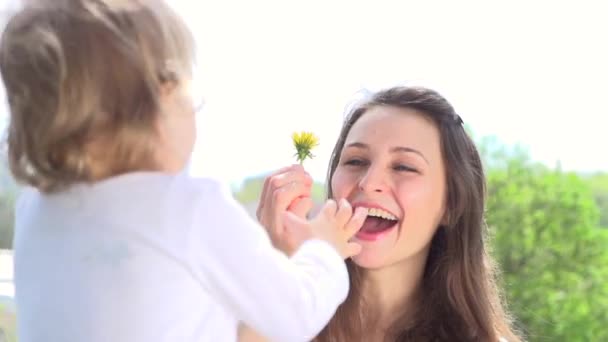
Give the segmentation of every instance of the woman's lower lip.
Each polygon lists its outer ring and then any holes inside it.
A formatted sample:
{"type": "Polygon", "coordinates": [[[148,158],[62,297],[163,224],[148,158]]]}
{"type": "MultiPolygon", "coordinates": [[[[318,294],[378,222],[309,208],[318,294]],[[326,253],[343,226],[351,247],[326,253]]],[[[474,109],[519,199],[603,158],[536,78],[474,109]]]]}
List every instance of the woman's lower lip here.
{"type": "Polygon", "coordinates": [[[387,234],[397,227],[397,223],[391,227],[387,229],[377,232],[369,232],[359,231],[355,236],[357,239],[367,241],[375,241],[381,238],[385,235],[387,234]]]}

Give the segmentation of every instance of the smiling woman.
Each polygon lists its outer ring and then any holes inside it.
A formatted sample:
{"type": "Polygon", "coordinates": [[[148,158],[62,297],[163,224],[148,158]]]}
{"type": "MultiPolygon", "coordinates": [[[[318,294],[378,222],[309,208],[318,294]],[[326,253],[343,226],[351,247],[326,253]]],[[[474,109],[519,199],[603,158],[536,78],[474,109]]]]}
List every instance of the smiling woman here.
{"type": "MultiPolygon", "coordinates": [[[[354,238],[362,247],[362,251],[347,262],[350,276],[350,293],[323,332],[315,340],[320,342],[370,341],[520,341],[505,311],[498,291],[493,263],[486,249],[486,226],[484,222],[485,180],[479,153],[464,128],[462,120],[448,101],[431,89],[412,87],[398,87],[378,92],[354,108],[346,120],[331,157],[328,175],[328,194],[331,199],[346,199],[355,207],[369,208],[369,216],[354,238]]],[[[282,193],[281,202],[262,197],[258,216],[272,236],[273,227],[281,223],[268,220],[282,210],[291,210],[303,216],[302,199],[311,195],[304,185],[309,178],[303,169],[293,167],[279,171],[268,178],[263,193],[282,193]]]]}
{"type": "Polygon", "coordinates": [[[446,188],[438,127],[433,122],[414,109],[381,105],[369,109],[352,127],[344,143],[344,147],[332,177],[331,188],[335,198],[347,198],[355,207],[360,206],[374,208],[378,215],[369,218],[357,236],[365,248],[354,260],[358,265],[369,268],[375,268],[414,256],[425,259],[431,238],[444,217],[446,188]]]}
{"type": "Polygon", "coordinates": [[[422,341],[496,341],[503,335],[510,341],[516,341],[503,310],[496,286],[492,263],[485,247],[485,228],[483,216],[485,200],[485,179],[479,155],[454,109],[440,94],[426,88],[398,87],[379,92],[355,109],[346,121],[330,161],[329,178],[329,197],[346,198],[356,206],[377,207],[397,218],[384,224],[381,230],[368,230],[379,220],[371,217],[357,237],[364,249],[348,263],[352,281],[350,296],[320,337],[320,341],[351,340],[358,336],[366,336],[371,340],[422,341]]]}

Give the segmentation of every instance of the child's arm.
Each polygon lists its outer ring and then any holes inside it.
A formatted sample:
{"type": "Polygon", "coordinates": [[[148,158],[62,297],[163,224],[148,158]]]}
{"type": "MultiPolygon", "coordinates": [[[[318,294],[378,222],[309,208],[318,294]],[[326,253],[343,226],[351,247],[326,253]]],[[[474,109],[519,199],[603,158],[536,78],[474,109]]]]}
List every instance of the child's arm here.
{"type": "Polygon", "coordinates": [[[310,341],[326,324],[346,297],[349,288],[348,275],[343,258],[329,243],[319,240],[307,240],[290,259],[274,248],[263,228],[253,221],[228,192],[213,187],[205,189],[206,193],[198,204],[199,211],[191,242],[195,252],[193,256],[194,267],[202,273],[205,284],[217,299],[235,313],[237,319],[269,339],[279,341],[310,341]]]}

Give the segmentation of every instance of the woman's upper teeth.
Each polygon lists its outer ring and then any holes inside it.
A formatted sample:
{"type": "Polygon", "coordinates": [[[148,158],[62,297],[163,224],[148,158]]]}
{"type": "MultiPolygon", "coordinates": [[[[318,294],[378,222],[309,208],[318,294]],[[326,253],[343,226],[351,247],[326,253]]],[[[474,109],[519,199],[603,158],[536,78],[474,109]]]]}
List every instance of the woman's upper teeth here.
{"type": "Polygon", "coordinates": [[[391,220],[397,220],[397,217],[386,211],[382,209],[376,208],[369,208],[368,212],[368,216],[380,217],[381,218],[391,220]]]}

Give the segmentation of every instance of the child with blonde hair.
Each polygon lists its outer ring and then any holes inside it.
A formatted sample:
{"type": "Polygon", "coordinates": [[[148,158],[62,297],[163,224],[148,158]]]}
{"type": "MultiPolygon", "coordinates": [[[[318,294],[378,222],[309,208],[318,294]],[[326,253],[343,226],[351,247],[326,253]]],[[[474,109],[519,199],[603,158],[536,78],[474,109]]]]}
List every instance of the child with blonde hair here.
{"type": "Polygon", "coordinates": [[[275,249],[265,231],[247,215],[226,189],[213,180],[191,178],[182,172],[189,158],[195,139],[194,105],[189,89],[194,58],[192,38],[183,21],[161,0],[119,1],[65,0],[31,3],[11,19],[2,36],[0,46],[0,69],[10,108],[10,124],[8,134],[9,162],[14,178],[28,185],[16,206],[15,277],[19,342],[43,341],[236,341],[239,320],[277,342],[310,340],[323,328],[348,293],[348,278],[344,259],[357,253],[361,246],[348,242],[364,221],[366,210],[354,210],[345,202],[328,201],[320,214],[308,222],[286,213],[277,243],[293,244],[294,252],[289,257],[275,249]]]}

